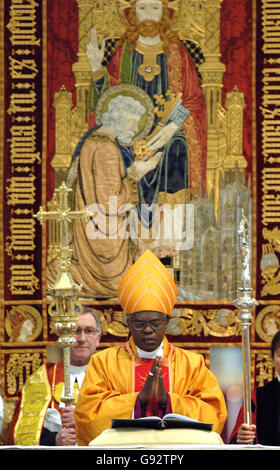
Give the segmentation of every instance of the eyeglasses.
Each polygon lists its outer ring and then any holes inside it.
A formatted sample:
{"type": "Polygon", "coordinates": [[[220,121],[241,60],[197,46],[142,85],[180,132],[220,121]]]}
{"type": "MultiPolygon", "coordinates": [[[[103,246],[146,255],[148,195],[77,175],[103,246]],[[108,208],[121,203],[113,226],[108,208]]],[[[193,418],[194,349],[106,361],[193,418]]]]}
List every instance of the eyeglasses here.
{"type": "Polygon", "coordinates": [[[164,322],[160,320],[153,320],[149,322],[141,321],[137,321],[131,322],[131,323],[135,329],[139,331],[144,330],[145,327],[149,325],[153,330],[157,330],[161,328],[165,325],[165,322],[164,322]]]}
{"type": "Polygon", "coordinates": [[[75,332],[75,336],[77,336],[77,337],[82,335],[83,332],[87,337],[91,337],[97,334],[98,332],[99,331],[94,328],[84,328],[86,329],[77,328],[77,330],[75,332]]]}

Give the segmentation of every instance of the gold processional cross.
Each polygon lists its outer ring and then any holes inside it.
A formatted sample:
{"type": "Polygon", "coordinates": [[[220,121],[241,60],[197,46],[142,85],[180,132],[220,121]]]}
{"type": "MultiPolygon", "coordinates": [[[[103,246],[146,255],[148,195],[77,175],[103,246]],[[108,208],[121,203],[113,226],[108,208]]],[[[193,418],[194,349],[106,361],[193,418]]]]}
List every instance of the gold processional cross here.
{"type": "Polygon", "coordinates": [[[70,347],[75,343],[75,338],[76,322],[81,310],[81,306],[78,301],[77,296],[82,286],[77,285],[73,280],[69,270],[71,262],[69,243],[69,225],[73,219],[83,218],[87,221],[93,215],[87,208],[82,211],[71,211],[69,207],[68,200],[69,193],[73,190],[63,182],[59,188],[54,191],[58,194],[58,202],[57,209],[47,212],[42,208],[33,216],[42,224],[47,220],[56,220],[59,227],[59,244],[57,262],[59,270],[57,279],[54,286],[48,286],[48,290],[52,295],[54,299],[51,303],[48,310],[52,320],[51,324],[55,332],[58,336],[58,345],[63,348],[65,395],[60,399],[67,405],[72,405],[74,401],[70,388],[70,375],[69,371],[70,361],[70,347]]]}

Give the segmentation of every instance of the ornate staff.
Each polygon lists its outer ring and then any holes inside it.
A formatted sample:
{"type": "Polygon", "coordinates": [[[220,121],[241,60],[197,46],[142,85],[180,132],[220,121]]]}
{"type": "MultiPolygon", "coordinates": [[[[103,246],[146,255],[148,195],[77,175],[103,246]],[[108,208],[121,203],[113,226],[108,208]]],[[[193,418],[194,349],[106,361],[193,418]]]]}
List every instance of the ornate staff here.
{"type": "Polygon", "coordinates": [[[69,224],[73,219],[82,217],[88,219],[92,214],[88,209],[81,211],[70,211],[68,204],[68,195],[72,190],[63,182],[61,186],[55,191],[58,195],[58,205],[57,210],[45,212],[41,206],[38,213],[33,216],[42,224],[47,220],[54,219],[58,221],[59,231],[60,247],[58,250],[58,258],[57,262],[59,269],[57,280],[53,286],[48,286],[48,290],[54,298],[49,307],[49,313],[51,317],[51,324],[55,332],[59,337],[57,342],[63,349],[64,373],[64,396],[60,399],[67,406],[71,405],[75,402],[70,389],[70,374],[69,370],[70,364],[70,347],[74,344],[75,340],[74,334],[76,330],[76,322],[81,310],[81,306],[78,300],[78,294],[82,286],[75,284],[69,271],[71,261],[68,241],[69,237],[69,224]]]}
{"type": "Polygon", "coordinates": [[[242,216],[238,232],[239,246],[239,250],[241,254],[242,263],[241,278],[242,285],[239,289],[241,296],[232,303],[241,311],[239,317],[242,324],[242,341],[243,363],[244,413],[244,422],[249,425],[251,424],[251,372],[250,349],[250,329],[252,317],[251,315],[251,311],[258,303],[255,299],[251,297],[251,267],[250,263],[251,259],[251,243],[249,231],[249,223],[242,210],[242,216]]]}

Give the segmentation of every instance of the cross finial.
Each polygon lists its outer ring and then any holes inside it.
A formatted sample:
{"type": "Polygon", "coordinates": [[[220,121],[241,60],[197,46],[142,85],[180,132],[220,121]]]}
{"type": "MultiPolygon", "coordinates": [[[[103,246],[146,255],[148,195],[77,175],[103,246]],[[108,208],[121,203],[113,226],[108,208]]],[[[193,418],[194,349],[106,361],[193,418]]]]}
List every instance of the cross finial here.
{"type": "Polygon", "coordinates": [[[69,237],[69,225],[73,219],[80,218],[88,219],[92,214],[87,208],[83,211],[71,211],[69,207],[68,196],[72,190],[63,182],[59,188],[54,191],[58,194],[58,203],[56,209],[48,212],[41,207],[37,214],[33,217],[39,220],[41,224],[47,220],[53,219],[57,221],[59,228],[60,240],[60,247],[58,251],[58,260],[59,274],[54,286],[48,287],[54,298],[49,307],[49,313],[52,319],[51,323],[54,330],[59,337],[58,341],[59,345],[63,347],[64,370],[65,396],[61,398],[67,406],[74,403],[74,398],[71,394],[70,385],[70,374],[69,370],[70,364],[70,347],[74,344],[75,340],[74,335],[78,313],[82,309],[77,299],[77,294],[82,287],[75,284],[69,271],[71,260],[70,256],[69,237]]]}
{"type": "Polygon", "coordinates": [[[72,190],[63,182],[59,188],[54,191],[58,194],[58,202],[57,209],[50,211],[45,211],[41,206],[39,211],[33,216],[39,220],[42,225],[46,220],[56,219],[58,223],[59,229],[59,241],[60,245],[59,252],[59,260],[60,268],[64,271],[69,268],[69,255],[70,251],[69,246],[69,225],[73,219],[80,218],[89,219],[92,214],[87,208],[82,211],[70,211],[68,200],[69,194],[72,190]]]}

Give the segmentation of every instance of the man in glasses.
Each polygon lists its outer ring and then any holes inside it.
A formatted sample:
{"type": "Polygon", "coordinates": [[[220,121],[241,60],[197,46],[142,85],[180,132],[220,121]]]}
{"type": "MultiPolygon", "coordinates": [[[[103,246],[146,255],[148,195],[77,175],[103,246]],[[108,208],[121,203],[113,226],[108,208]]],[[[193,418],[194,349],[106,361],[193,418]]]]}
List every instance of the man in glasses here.
{"type": "MultiPolygon", "coordinates": [[[[64,394],[64,380],[63,359],[55,363],[47,363],[32,374],[26,382],[21,392],[19,401],[16,407],[9,429],[5,445],[23,445],[70,446],[76,445],[76,437],[74,411],[75,406],[66,406],[60,399],[64,394]],[[33,416],[32,420],[26,418],[28,410],[36,398],[36,410],[38,406],[38,400],[41,400],[41,411],[33,416]]],[[[101,325],[98,315],[88,307],[83,307],[83,313],[77,318],[76,341],[70,351],[70,387],[73,395],[76,399],[84,378],[87,365],[90,358],[95,352],[99,344],[101,336],[101,325]]]]}
{"type": "Polygon", "coordinates": [[[75,411],[77,440],[79,445],[87,445],[106,429],[111,428],[112,419],[127,419],[155,415],[161,417],[170,412],[187,416],[200,421],[213,424],[213,431],[221,432],[227,415],[225,403],[222,392],[215,377],[206,367],[202,356],[174,346],[168,342],[165,333],[175,302],[177,291],[173,278],[165,267],[155,255],[147,250],[133,265],[123,278],[118,289],[118,295],[121,307],[127,316],[127,322],[131,338],[124,344],[105,349],[91,357],[75,411]]]}

